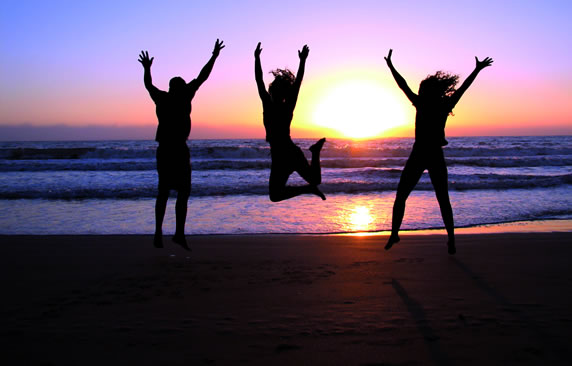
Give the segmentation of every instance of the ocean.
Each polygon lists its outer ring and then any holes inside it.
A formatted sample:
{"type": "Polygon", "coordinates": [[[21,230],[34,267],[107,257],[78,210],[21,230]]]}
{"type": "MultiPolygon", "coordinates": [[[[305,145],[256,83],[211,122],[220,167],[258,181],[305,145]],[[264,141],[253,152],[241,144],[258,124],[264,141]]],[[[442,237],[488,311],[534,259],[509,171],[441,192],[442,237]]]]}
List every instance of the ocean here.
{"type": "MultiPolygon", "coordinates": [[[[325,202],[314,196],[302,196],[278,203],[271,203],[267,196],[270,162],[269,145],[262,139],[224,140],[190,140],[192,167],[192,190],[187,221],[187,234],[298,233],[333,233],[390,230],[391,210],[400,175],[413,143],[412,138],[385,138],[363,141],[328,139],[322,152],[322,190],[328,198],[325,202]]],[[[155,164],[156,141],[0,142],[0,234],[152,234],[154,230],[154,201],[157,183],[155,164]]],[[[521,137],[451,137],[445,151],[449,172],[449,189],[457,227],[520,221],[572,219],[572,136],[521,137]]],[[[429,229],[443,226],[438,206],[428,176],[425,172],[407,203],[402,229],[429,229]]],[[[174,199],[170,199],[164,225],[165,234],[174,232],[174,199]]],[[[294,139],[310,158],[308,147],[316,140],[294,139]]],[[[295,172],[288,184],[304,184],[295,172]]]]}

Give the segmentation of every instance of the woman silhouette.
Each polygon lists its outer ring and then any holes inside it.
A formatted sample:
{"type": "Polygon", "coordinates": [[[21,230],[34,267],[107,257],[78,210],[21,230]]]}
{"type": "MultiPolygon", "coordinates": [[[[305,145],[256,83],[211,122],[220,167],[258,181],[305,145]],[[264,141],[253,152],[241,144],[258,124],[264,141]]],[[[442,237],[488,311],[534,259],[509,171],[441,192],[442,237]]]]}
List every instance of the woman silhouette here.
{"type": "Polygon", "coordinates": [[[385,248],[387,250],[400,240],[398,233],[404,214],[406,201],[409,195],[419,180],[424,170],[427,169],[439,204],[441,213],[448,235],[448,254],[455,254],[456,250],[455,245],[453,214],[449,198],[448,189],[447,169],[443,153],[442,147],[448,144],[445,138],[444,130],[447,118],[463,94],[473,82],[479,72],[492,64],[493,60],[488,57],[481,61],[476,58],[476,67],[459,88],[455,90],[459,77],[439,71],[433,75],[429,76],[420,83],[418,94],[413,93],[402,76],[396,70],[391,61],[392,52],[390,48],[388,55],[385,59],[390,70],[397,83],[417,110],[415,121],[415,143],[401,175],[393,208],[392,231],[385,248]]]}
{"type": "Polygon", "coordinates": [[[259,42],[255,51],[255,77],[259,93],[263,106],[263,121],[266,132],[266,141],[270,143],[271,157],[271,169],[269,183],[269,197],[272,202],[282,201],[303,194],[312,193],[326,200],[325,196],[317,187],[321,182],[320,153],[326,138],[321,139],[309,148],[312,154],[311,164],[309,164],[301,149],[290,138],[290,127],[293,115],[305,69],[305,63],[309,53],[308,45],[304,45],[302,51],[298,51],[300,62],[296,78],[289,69],[278,69],[271,72],[275,78],[267,90],[264,83],[260,58],[261,48],[261,43],[259,42]],[[304,186],[286,186],[289,176],[295,171],[309,184],[304,186]]]}

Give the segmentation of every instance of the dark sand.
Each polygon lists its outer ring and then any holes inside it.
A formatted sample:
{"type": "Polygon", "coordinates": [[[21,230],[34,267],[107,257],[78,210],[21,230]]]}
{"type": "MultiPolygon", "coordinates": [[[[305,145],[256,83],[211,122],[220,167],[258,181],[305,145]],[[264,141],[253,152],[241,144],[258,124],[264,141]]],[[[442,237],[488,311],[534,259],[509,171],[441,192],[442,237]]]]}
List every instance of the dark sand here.
{"type": "Polygon", "coordinates": [[[387,236],[314,236],[292,235],[248,236],[198,236],[189,238],[193,251],[188,253],[165,239],[166,249],[153,249],[151,236],[0,236],[0,261],[2,301],[0,323],[0,365],[234,365],[239,364],[286,365],[572,365],[572,233],[458,235],[457,256],[447,255],[444,235],[408,235],[388,252],[382,250],[387,236]]]}

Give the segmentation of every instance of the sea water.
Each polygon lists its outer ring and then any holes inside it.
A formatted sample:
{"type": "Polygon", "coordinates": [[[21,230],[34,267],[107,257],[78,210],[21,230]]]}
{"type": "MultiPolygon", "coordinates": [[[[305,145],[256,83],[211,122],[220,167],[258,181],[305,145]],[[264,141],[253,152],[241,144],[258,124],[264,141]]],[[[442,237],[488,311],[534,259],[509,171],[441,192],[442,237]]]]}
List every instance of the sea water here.
{"type": "MultiPolygon", "coordinates": [[[[270,171],[270,150],[265,140],[190,140],[192,168],[192,189],[187,220],[187,234],[287,233],[323,233],[390,230],[391,210],[399,178],[413,143],[412,138],[387,138],[363,141],[328,139],[322,152],[322,190],[329,198],[325,201],[309,194],[274,204],[268,198],[268,179],[270,171]]],[[[157,185],[154,141],[54,141],[48,142],[0,142],[0,234],[148,234],[154,232],[154,201],[157,185]]],[[[545,136],[537,137],[452,137],[444,149],[449,173],[449,189],[457,227],[494,223],[572,218],[572,136],[545,136]]],[[[408,201],[402,229],[420,229],[442,227],[442,220],[428,174],[424,173],[408,201]]],[[[169,201],[164,226],[166,234],[174,231],[174,196],[169,201]]],[[[308,148],[315,140],[294,139],[310,158],[308,148]]],[[[295,186],[305,183],[295,172],[287,183],[295,186]]]]}

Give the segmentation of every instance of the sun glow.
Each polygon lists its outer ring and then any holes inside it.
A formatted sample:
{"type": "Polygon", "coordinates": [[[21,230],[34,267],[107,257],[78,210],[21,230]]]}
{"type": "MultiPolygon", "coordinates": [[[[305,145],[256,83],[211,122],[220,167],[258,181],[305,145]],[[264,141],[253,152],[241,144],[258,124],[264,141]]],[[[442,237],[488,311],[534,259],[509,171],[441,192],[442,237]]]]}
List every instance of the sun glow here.
{"type": "Polygon", "coordinates": [[[340,82],[332,87],[328,88],[325,93],[321,96],[313,112],[313,120],[315,124],[336,130],[345,137],[354,138],[369,138],[378,137],[388,130],[405,124],[407,116],[402,100],[388,90],[379,81],[362,79],[354,79],[340,82]]]}

